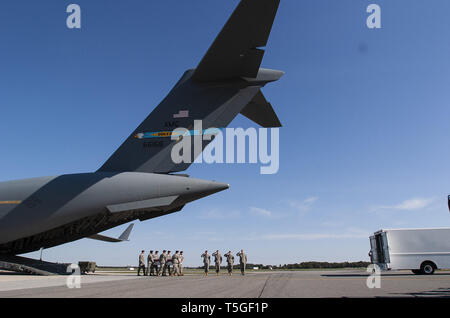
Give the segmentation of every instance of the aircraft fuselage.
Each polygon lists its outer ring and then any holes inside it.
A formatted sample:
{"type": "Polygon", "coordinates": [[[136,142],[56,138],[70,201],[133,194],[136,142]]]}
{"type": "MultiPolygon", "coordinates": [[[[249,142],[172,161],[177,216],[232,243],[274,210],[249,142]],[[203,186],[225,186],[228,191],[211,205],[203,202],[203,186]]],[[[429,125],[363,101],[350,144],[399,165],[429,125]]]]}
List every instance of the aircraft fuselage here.
{"type": "Polygon", "coordinates": [[[228,188],[227,184],[201,180],[180,176],[130,172],[120,173],[98,173],[91,173],[66,175],[5,182],[0,182],[0,253],[16,254],[51,246],[51,242],[39,244],[39,236],[54,231],[49,241],[67,242],[103,231],[112,227],[137,219],[148,219],[166,214],[171,211],[176,211],[180,209],[187,203],[228,188]],[[11,244],[24,245],[11,248],[11,244]],[[77,224],[81,219],[83,224],[77,224]]]}

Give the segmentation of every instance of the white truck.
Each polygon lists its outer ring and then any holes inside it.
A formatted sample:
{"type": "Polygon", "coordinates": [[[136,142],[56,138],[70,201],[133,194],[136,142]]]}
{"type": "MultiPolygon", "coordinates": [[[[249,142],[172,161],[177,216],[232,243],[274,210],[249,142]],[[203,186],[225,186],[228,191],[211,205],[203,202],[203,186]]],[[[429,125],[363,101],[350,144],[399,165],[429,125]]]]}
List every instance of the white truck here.
{"type": "Polygon", "coordinates": [[[438,269],[450,269],[450,228],[431,228],[429,229],[402,229],[380,230],[370,237],[371,250],[369,254],[372,263],[377,265],[383,270],[412,270],[413,274],[432,275],[438,269]]]}

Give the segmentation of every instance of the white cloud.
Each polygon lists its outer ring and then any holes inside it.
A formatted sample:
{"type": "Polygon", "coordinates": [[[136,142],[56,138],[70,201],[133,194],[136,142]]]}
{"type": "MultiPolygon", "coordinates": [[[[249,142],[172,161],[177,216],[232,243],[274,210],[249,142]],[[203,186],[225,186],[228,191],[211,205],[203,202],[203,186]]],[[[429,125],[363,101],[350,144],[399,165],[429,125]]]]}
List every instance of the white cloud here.
{"type": "Polygon", "coordinates": [[[361,229],[355,228],[346,228],[340,233],[278,233],[262,235],[256,236],[251,238],[251,240],[268,240],[272,241],[281,240],[296,240],[311,241],[316,240],[339,239],[368,239],[371,234],[367,231],[361,229]]]}
{"type": "Polygon", "coordinates": [[[221,233],[214,232],[200,231],[202,232],[197,232],[193,233],[190,235],[186,236],[186,239],[191,240],[204,242],[205,241],[214,242],[218,242],[225,241],[225,237],[221,235],[221,233]]]}
{"type": "MultiPolygon", "coordinates": [[[[285,205],[287,203],[290,207],[298,212],[303,213],[309,211],[314,204],[318,201],[318,197],[313,196],[305,199],[301,201],[292,200],[284,201],[285,205]]],[[[260,216],[268,218],[280,218],[292,216],[292,212],[286,213],[278,213],[280,212],[275,213],[272,211],[267,209],[255,207],[250,207],[250,211],[253,215],[260,216]]]]}
{"type": "Polygon", "coordinates": [[[315,196],[311,197],[310,197],[302,201],[298,201],[294,200],[289,201],[289,205],[293,208],[300,212],[305,212],[309,211],[314,204],[319,200],[319,198],[315,196]]]}
{"type": "Polygon", "coordinates": [[[215,208],[214,208],[207,211],[205,211],[201,213],[197,216],[197,218],[205,220],[215,220],[234,219],[238,218],[241,216],[239,211],[232,210],[230,211],[225,211],[215,208]]]}
{"type": "Polygon", "coordinates": [[[271,217],[273,215],[272,211],[271,211],[264,209],[255,207],[251,207],[250,210],[252,213],[252,214],[260,216],[269,217],[271,217]]]}
{"type": "Polygon", "coordinates": [[[319,233],[297,234],[294,233],[290,234],[271,234],[262,236],[261,239],[270,240],[312,240],[335,239],[356,239],[367,238],[370,236],[369,233],[345,233],[339,234],[323,233],[319,233]]]}
{"type": "Polygon", "coordinates": [[[372,209],[373,211],[380,210],[389,210],[410,211],[422,209],[423,209],[430,206],[435,200],[434,198],[414,198],[412,199],[406,200],[398,204],[393,205],[379,206],[375,207],[372,209]]]}
{"type": "Polygon", "coordinates": [[[342,227],[346,224],[342,221],[325,221],[324,223],[323,221],[321,225],[325,227],[334,227],[334,228],[338,227],[342,227]]]}

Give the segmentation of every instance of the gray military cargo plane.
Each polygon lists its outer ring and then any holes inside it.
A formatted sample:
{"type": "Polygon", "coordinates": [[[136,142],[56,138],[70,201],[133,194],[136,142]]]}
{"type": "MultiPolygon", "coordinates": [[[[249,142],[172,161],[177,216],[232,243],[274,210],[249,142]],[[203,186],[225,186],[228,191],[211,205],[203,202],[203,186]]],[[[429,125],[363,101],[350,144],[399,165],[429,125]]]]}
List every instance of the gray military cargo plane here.
{"type": "MultiPolygon", "coordinates": [[[[180,211],[188,203],[229,188],[229,184],[193,179],[188,176],[173,174],[188,169],[189,163],[175,164],[171,158],[171,149],[178,142],[169,138],[168,127],[174,129],[181,127],[192,129],[194,120],[202,120],[205,130],[212,127],[225,128],[240,113],[264,127],[281,127],[280,123],[272,107],[266,100],[261,91],[266,84],[280,79],[284,72],[259,68],[265,51],[260,48],[266,46],[280,0],[242,0],[196,69],[188,70],[168,95],[127,139],[99,170],[93,173],[66,175],[5,182],[0,183],[0,255],[16,255],[52,247],[84,238],[89,238],[112,242],[127,240],[131,227],[118,239],[104,237],[98,233],[135,220],[143,221],[180,211]]],[[[208,145],[206,140],[200,152],[208,145]]],[[[200,153],[193,153],[194,159],[200,153]]]]}

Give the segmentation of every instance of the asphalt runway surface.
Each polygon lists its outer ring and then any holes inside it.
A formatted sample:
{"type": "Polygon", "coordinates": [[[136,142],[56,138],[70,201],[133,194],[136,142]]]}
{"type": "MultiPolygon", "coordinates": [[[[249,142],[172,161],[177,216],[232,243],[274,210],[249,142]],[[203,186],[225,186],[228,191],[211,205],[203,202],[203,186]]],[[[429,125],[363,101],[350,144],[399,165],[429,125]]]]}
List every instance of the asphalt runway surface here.
{"type": "Polygon", "coordinates": [[[205,277],[199,274],[192,274],[181,277],[139,277],[126,274],[101,273],[81,276],[81,289],[69,289],[66,285],[67,276],[57,276],[45,277],[0,273],[0,298],[14,297],[41,298],[294,298],[389,297],[450,297],[450,272],[439,272],[432,276],[417,276],[405,271],[384,273],[381,278],[381,289],[369,289],[366,284],[368,274],[361,270],[343,270],[341,271],[303,271],[281,272],[264,272],[250,273],[243,277],[237,273],[230,278],[224,273],[217,277],[213,275],[205,277]]]}

